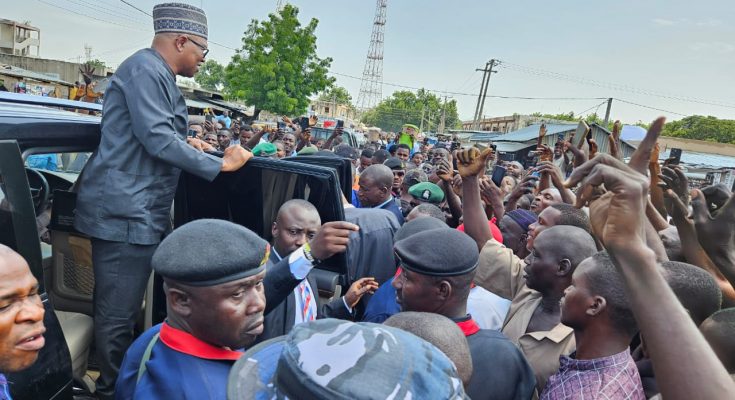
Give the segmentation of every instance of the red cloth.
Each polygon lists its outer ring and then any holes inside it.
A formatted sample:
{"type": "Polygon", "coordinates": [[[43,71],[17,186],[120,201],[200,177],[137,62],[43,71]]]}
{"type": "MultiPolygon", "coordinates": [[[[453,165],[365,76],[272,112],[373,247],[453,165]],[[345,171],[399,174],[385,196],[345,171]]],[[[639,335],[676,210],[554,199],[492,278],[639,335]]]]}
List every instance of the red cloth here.
{"type": "MultiPolygon", "coordinates": [[[[493,219],[489,221],[489,225],[491,232],[492,235],[495,240],[502,244],[503,242],[502,234],[500,230],[495,223],[497,218],[493,218],[493,219]]],[[[457,227],[458,231],[464,232],[464,224],[462,224],[457,227]]]]}

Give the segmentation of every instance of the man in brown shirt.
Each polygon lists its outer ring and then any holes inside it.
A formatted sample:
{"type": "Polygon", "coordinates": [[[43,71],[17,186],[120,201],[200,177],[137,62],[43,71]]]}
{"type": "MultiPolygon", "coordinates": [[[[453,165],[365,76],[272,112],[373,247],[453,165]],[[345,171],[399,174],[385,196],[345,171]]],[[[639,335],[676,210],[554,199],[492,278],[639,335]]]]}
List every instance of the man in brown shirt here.
{"type": "Polygon", "coordinates": [[[483,276],[475,278],[477,283],[487,289],[512,300],[511,306],[502,330],[523,352],[535,372],[539,393],[543,388],[549,376],[555,373],[559,367],[559,356],[570,354],[575,348],[573,330],[560,322],[559,300],[570,283],[572,273],[579,263],[596,252],[596,246],[591,236],[580,228],[569,226],[555,226],[542,231],[535,239],[531,254],[523,261],[513,255],[510,250],[490,239],[482,250],[478,270],[483,276]]]}
{"type": "MultiPolygon", "coordinates": [[[[503,333],[522,350],[535,373],[539,394],[544,387],[549,376],[559,369],[559,355],[569,355],[575,348],[573,330],[560,322],[559,301],[570,284],[573,271],[581,261],[597,252],[594,240],[587,230],[572,226],[551,226],[557,222],[562,223],[570,218],[561,218],[565,213],[548,206],[539,217],[539,223],[533,225],[531,255],[527,258],[528,266],[509,249],[493,239],[488,226],[488,220],[480,200],[478,176],[483,174],[487,160],[492,154],[488,149],[481,154],[477,149],[473,148],[458,152],[458,162],[463,182],[463,206],[465,230],[478,244],[483,243],[474,283],[502,297],[513,300],[503,328],[503,333]],[[524,267],[528,272],[530,283],[524,276],[524,267]]],[[[585,219],[582,211],[577,210],[581,218],[585,219]]]]}

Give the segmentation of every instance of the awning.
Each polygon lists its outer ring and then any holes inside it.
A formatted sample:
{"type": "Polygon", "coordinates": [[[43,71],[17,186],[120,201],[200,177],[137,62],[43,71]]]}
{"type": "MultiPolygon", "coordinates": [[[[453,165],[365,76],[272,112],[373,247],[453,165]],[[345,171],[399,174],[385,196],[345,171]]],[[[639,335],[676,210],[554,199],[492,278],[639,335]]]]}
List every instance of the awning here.
{"type": "Polygon", "coordinates": [[[254,113],[254,107],[248,107],[238,104],[222,100],[210,99],[205,100],[211,103],[223,107],[229,110],[239,112],[249,116],[252,116],[254,113]]]}
{"type": "Polygon", "coordinates": [[[534,147],[534,145],[530,145],[525,143],[519,142],[493,142],[497,147],[496,151],[500,152],[511,153],[527,148],[534,147]]]}
{"type": "Polygon", "coordinates": [[[191,107],[201,109],[207,108],[211,108],[215,109],[219,111],[229,111],[229,109],[207,102],[197,100],[189,99],[185,99],[185,100],[187,107],[191,107]]]}

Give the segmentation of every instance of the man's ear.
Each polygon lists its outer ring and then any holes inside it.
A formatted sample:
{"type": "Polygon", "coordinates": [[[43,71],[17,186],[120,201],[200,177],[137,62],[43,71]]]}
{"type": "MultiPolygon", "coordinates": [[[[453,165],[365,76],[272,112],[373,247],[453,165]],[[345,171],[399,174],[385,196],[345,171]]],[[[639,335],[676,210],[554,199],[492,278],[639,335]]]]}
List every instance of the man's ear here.
{"type": "Polygon", "coordinates": [[[558,264],[558,268],[557,273],[558,276],[564,276],[571,275],[573,271],[572,263],[570,262],[572,261],[567,258],[563,258],[565,259],[560,260],[558,264]]]}
{"type": "Polygon", "coordinates": [[[277,237],[277,222],[274,221],[272,225],[272,229],[271,231],[272,235],[274,238],[277,237]]]}
{"type": "Polygon", "coordinates": [[[452,296],[453,290],[452,286],[450,282],[446,280],[441,280],[436,286],[438,300],[443,302],[447,300],[452,296]]]}
{"type": "Polygon", "coordinates": [[[191,298],[189,294],[182,290],[175,287],[168,287],[166,292],[166,296],[169,308],[174,312],[179,315],[185,318],[192,314],[191,304],[191,298]]]}
{"type": "Polygon", "coordinates": [[[591,304],[586,311],[586,314],[590,316],[595,316],[601,313],[606,307],[606,298],[599,296],[594,296],[591,304]]]}

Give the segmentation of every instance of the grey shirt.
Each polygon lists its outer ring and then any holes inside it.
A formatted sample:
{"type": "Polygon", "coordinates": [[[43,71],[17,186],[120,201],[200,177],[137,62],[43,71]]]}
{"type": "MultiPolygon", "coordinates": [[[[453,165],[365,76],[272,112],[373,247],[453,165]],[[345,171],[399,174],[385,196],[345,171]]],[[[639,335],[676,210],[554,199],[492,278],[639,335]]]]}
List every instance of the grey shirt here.
{"type": "Polygon", "coordinates": [[[175,74],[156,50],[148,48],[137,52],[123,62],[111,78],[105,97],[101,127],[101,143],[93,154],[79,179],[75,223],[77,230],[99,239],[145,245],[158,243],[170,225],[170,211],[181,169],[207,180],[212,181],[221,170],[222,159],[201,152],[186,144],[188,116],[185,100],[176,84],[175,74]]]}

